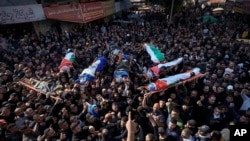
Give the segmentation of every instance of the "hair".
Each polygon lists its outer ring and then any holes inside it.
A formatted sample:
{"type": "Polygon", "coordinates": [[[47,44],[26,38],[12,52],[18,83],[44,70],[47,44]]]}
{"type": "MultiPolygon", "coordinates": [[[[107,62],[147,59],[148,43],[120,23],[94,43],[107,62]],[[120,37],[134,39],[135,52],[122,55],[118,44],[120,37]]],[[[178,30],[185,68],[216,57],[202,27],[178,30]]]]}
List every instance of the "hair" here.
{"type": "Polygon", "coordinates": [[[65,122],[67,121],[65,119],[61,119],[58,121],[58,125],[60,125],[64,123],[65,122]]]}
{"type": "Polygon", "coordinates": [[[25,131],[23,130],[30,128],[26,125],[23,125],[20,127],[19,128],[20,131],[25,131]]]}
{"type": "Polygon", "coordinates": [[[176,124],[177,124],[177,120],[172,118],[170,121],[171,123],[176,124]]]}
{"type": "Polygon", "coordinates": [[[122,118],[121,116],[121,121],[127,122],[128,121],[128,117],[127,116],[123,116],[122,118]]]}
{"type": "Polygon", "coordinates": [[[102,137],[105,139],[108,139],[110,135],[109,130],[107,128],[103,128],[101,132],[102,133],[102,137]]]}
{"type": "Polygon", "coordinates": [[[47,136],[48,132],[49,132],[50,128],[46,128],[44,131],[44,134],[42,135],[47,136]]]}
{"type": "Polygon", "coordinates": [[[148,136],[149,140],[150,141],[156,141],[156,137],[153,135],[155,134],[149,133],[145,136],[148,136]]]}
{"type": "Polygon", "coordinates": [[[119,106],[117,102],[113,102],[112,105],[113,106],[114,105],[118,105],[119,106]]]}
{"type": "Polygon", "coordinates": [[[11,123],[7,126],[7,130],[9,130],[15,126],[17,125],[15,123],[11,123]]]}
{"type": "Polygon", "coordinates": [[[212,132],[211,138],[215,140],[216,141],[216,140],[219,141],[222,137],[222,135],[220,131],[214,130],[212,132]]]}
{"type": "Polygon", "coordinates": [[[177,108],[175,108],[171,111],[178,113],[180,113],[180,110],[177,108]]]}
{"type": "Polygon", "coordinates": [[[21,106],[21,105],[25,103],[21,101],[20,101],[18,102],[17,103],[17,107],[21,106]]]}
{"type": "Polygon", "coordinates": [[[73,130],[76,128],[79,123],[74,122],[70,125],[70,129],[73,130]]]}
{"type": "Polygon", "coordinates": [[[181,131],[188,134],[189,135],[191,135],[192,131],[188,128],[185,128],[181,131]]]}

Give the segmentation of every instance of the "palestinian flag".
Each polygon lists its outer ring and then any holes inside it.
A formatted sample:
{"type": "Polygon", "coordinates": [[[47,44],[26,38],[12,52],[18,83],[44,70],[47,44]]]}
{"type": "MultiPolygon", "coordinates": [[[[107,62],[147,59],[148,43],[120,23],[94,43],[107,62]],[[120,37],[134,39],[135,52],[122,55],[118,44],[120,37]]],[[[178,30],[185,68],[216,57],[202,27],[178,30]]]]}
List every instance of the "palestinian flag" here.
{"type": "Polygon", "coordinates": [[[62,68],[67,67],[73,67],[73,63],[75,62],[75,56],[73,52],[70,52],[66,54],[61,63],[59,67],[59,70],[62,70],[62,68]]]}
{"type": "Polygon", "coordinates": [[[199,75],[200,73],[200,68],[195,68],[187,72],[179,74],[174,75],[159,79],[154,82],[147,85],[146,88],[147,89],[150,91],[157,91],[166,89],[169,86],[174,85],[179,82],[184,81],[185,81],[192,78],[196,78],[195,76],[199,75]],[[191,74],[192,72],[193,74],[193,75],[191,74]]]}
{"type": "Polygon", "coordinates": [[[160,71],[161,67],[167,67],[165,68],[169,67],[174,66],[182,62],[183,60],[182,56],[181,58],[179,58],[175,60],[162,64],[159,64],[150,68],[149,69],[153,72],[155,76],[159,76],[160,71]]]}
{"type": "Polygon", "coordinates": [[[161,51],[151,44],[145,43],[144,46],[147,52],[150,56],[152,61],[155,63],[160,63],[165,60],[164,54],[162,53],[161,52],[161,51]]]}
{"type": "Polygon", "coordinates": [[[78,80],[76,81],[82,84],[88,81],[91,82],[93,82],[95,78],[95,73],[97,72],[101,72],[104,68],[107,63],[107,59],[103,57],[100,57],[98,58],[87,68],[83,70],[81,74],[80,73],[78,80]]]}

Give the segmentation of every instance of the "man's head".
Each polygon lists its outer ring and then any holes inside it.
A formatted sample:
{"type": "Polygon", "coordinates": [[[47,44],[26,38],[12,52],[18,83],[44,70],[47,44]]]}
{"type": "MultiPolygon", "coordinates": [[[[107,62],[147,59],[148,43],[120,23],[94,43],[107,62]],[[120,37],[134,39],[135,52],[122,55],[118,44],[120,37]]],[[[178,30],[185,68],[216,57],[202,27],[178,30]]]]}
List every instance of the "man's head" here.
{"type": "Polygon", "coordinates": [[[19,130],[16,124],[15,123],[11,123],[7,126],[7,130],[12,133],[17,133],[19,130]]]}
{"type": "Polygon", "coordinates": [[[207,86],[204,86],[203,91],[204,93],[208,93],[210,90],[209,86],[205,85],[207,86]]]}
{"type": "MultiPolygon", "coordinates": [[[[25,110],[25,114],[29,117],[32,117],[34,114],[34,110],[32,108],[28,108],[25,110]]],[[[22,109],[22,108],[21,107],[21,109],[22,109]]]]}
{"type": "Polygon", "coordinates": [[[81,132],[82,130],[82,129],[79,123],[75,122],[73,122],[70,126],[71,131],[72,129],[73,134],[76,134],[81,132]]]}
{"type": "Polygon", "coordinates": [[[168,126],[169,129],[172,130],[177,126],[177,120],[172,118],[169,123],[168,126]]]}
{"type": "Polygon", "coordinates": [[[250,120],[250,116],[249,116],[245,114],[244,114],[240,116],[239,121],[240,124],[247,124],[245,125],[249,124],[250,120]]]}
{"type": "Polygon", "coordinates": [[[204,136],[205,136],[210,133],[210,127],[207,125],[203,125],[199,127],[198,128],[198,134],[204,136]]]}
{"type": "Polygon", "coordinates": [[[210,104],[214,104],[216,101],[216,96],[215,95],[211,95],[210,97],[209,95],[208,102],[210,104]]]}
{"type": "Polygon", "coordinates": [[[159,111],[160,107],[159,103],[155,103],[153,106],[153,111],[155,112],[159,111]]]}
{"type": "Polygon", "coordinates": [[[27,135],[31,133],[32,133],[32,129],[28,126],[24,125],[22,125],[19,130],[25,135],[27,135]]]}
{"type": "Polygon", "coordinates": [[[16,116],[23,117],[24,115],[23,109],[19,108],[16,108],[15,111],[16,116]]]}
{"type": "Polygon", "coordinates": [[[92,115],[88,113],[86,116],[86,120],[91,123],[93,123],[95,121],[95,117],[92,115]]]}
{"type": "Polygon", "coordinates": [[[196,128],[197,124],[197,123],[194,119],[190,119],[190,121],[189,119],[185,125],[186,128],[196,128]]]}
{"type": "Polygon", "coordinates": [[[156,137],[151,133],[148,133],[145,138],[145,141],[156,141],[156,137]]]}
{"type": "Polygon", "coordinates": [[[180,115],[180,111],[177,109],[173,109],[171,112],[171,118],[174,119],[178,120],[180,115]]]}
{"type": "Polygon", "coordinates": [[[119,107],[117,103],[115,102],[113,102],[112,105],[112,110],[114,111],[118,111],[119,109],[119,107]]]}
{"type": "Polygon", "coordinates": [[[181,133],[181,137],[184,139],[189,139],[192,133],[192,131],[188,128],[184,128],[181,133]]]}
{"type": "Polygon", "coordinates": [[[69,125],[67,121],[64,119],[60,119],[58,122],[59,127],[63,130],[65,130],[69,129],[69,125]]]}
{"type": "Polygon", "coordinates": [[[10,115],[10,107],[2,107],[1,110],[1,115],[5,117],[9,117],[10,115]]]}
{"type": "Polygon", "coordinates": [[[110,137],[110,133],[108,129],[107,128],[103,128],[105,129],[102,129],[101,134],[104,139],[108,139],[110,137]]]}
{"type": "Polygon", "coordinates": [[[48,129],[47,127],[44,131],[44,135],[46,138],[50,138],[56,135],[56,133],[54,129],[50,127],[48,129]]]}
{"type": "Polygon", "coordinates": [[[128,117],[127,116],[123,116],[121,119],[120,125],[121,127],[125,127],[126,125],[127,120],[128,122],[128,117]]]}
{"type": "Polygon", "coordinates": [[[222,108],[220,107],[215,107],[213,113],[215,116],[220,116],[222,112],[222,108]]]}
{"type": "Polygon", "coordinates": [[[162,99],[159,101],[159,105],[161,109],[162,108],[166,105],[166,101],[162,99]]]}
{"type": "Polygon", "coordinates": [[[162,136],[166,135],[165,129],[162,127],[158,127],[158,132],[160,136],[162,136]]]}

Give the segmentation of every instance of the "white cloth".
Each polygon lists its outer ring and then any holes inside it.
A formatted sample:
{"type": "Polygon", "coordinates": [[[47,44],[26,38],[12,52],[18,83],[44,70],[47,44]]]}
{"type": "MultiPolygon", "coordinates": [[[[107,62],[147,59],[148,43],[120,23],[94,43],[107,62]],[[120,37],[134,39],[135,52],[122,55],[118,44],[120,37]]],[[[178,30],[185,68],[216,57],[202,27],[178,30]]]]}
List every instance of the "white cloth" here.
{"type": "MultiPolygon", "coordinates": [[[[191,72],[189,73],[185,73],[179,74],[172,76],[171,76],[164,78],[158,80],[162,80],[167,82],[167,85],[171,85],[182,80],[183,80],[187,79],[191,77],[191,72]]],[[[195,73],[195,75],[199,73],[200,71],[200,69],[198,68],[196,68],[191,71],[195,73]]]]}
{"type": "Polygon", "coordinates": [[[182,62],[183,58],[179,58],[177,59],[163,64],[158,64],[158,68],[164,67],[168,67],[176,65],[182,62]]]}

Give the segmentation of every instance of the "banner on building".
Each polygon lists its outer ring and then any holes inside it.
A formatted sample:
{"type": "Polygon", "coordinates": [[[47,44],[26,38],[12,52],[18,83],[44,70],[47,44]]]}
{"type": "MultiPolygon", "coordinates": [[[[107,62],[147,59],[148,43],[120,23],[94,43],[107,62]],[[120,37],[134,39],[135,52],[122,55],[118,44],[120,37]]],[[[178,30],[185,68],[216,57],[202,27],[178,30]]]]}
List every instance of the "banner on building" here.
{"type": "Polygon", "coordinates": [[[84,23],[96,20],[104,17],[104,12],[102,2],[93,2],[89,3],[81,3],[80,6],[81,4],[81,9],[83,16],[83,21],[84,23]]]}
{"type": "Polygon", "coordinates": [[[44,9],[46,17],[46,18],[51,19],[53,19],[62,21],[77,22],[81,22],[79,23],[83,22],[83,16],[80,5],[79,4],[75,5],[68,4],[70,5],[61,5],[53,7],[45,7],[44,9]]]}
{"type": "Polygon", "coordinates": [[[212,4],[218,4],[216,3],[225,4],[226,2],[226,0],[210,0],[208,1],[212,4]]]}
{"type": "Polygon", "coordinates": [[[104,12],[104,16],[108,16],[114,14],[115,12],[115,4],[114,0],[108,0],[110,1],[106,1],[102,2],[102,4],[104,12]]]}
{"type": "Polygon", "coordinates": [[[8,6],[0,7],[0,24],[12,24],[21,23],[37,21],[43,20],[45,19],[45,15],[41,4],[31,4],[33,5],[17,6],[8,6]]]}

